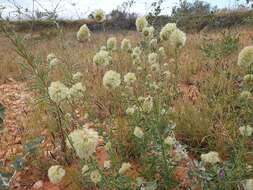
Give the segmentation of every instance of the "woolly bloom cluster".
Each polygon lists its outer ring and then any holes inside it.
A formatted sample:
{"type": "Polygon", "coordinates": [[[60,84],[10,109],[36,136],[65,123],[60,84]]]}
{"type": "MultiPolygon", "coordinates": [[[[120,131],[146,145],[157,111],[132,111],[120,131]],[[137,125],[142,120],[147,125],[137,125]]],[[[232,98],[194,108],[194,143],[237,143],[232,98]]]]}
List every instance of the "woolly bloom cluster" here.
{"type": "Polygon", "coordinates": [[[177,27],[175,23],[167,23],[162,29],[160,33],[160,39],[164,41],[169,41],[171,46],[174,48],[180,48],[184,46],[186,42],[186,34],[179,29],[177,27]]]}
{"type": "Polygon", "coordinates": [[[63,166],[57,165],[53,165],[55,166],[51,166],[48,171],[48,175],[49,179],[51,182],[51,183],[56,184],[60,182],[65,175],[66,172],[65,171],[62,167],[63,166]]]}
{"type": "Polygon", "coordinates": [[[60,64],[60,59],[58,59],[56,55],[54,53],[50,53],[47,57],[47,61],[49,64],[49,68],[52,68],[60,64]]]}
{"type": "Polygon", "coordinates": [[[128,85],[132,84],[137,80],[136,77],[135,73],[129,73],[131,72],[127,73],[124,77],[124,82],[128,84],[128,85]]]}
{"type": "Polygon", "coordinates": [[[115,51],[117,48],[117,39],[114,37],[110,37],[109,39],[108,37],[107,44],[107,49],[110,51],[115,51]]]}
{"type": "Polygon", "coordinates": [[[83,83],[79,82],[75,84],[70,88],[66,87],[64,84],[59,81],[55,81],[57,82],[52,82],[48,88],[48,93],[51,100],[57,103],[61,103],[63,101],[68,98],[74,98],[74,99],[82,97],[84,92],[86,91],[86,88],[81,84],[83,83]]]}
{"type": "Polygon", "coordinates": [[[111,70],[109,71],[107,71],[104,76],[103,79],[103,84],[106,88],[110,89],[110,88],[114,89],[120,85],[121,83],[121,75],[115,71],[111,70]]]}
{"type": "Polygon", "coordinates": [[[73,147],[76,153],[81,159],[85,159],[86,160],[95,152],[97,144],[98,144],[98,133],[92,129],[90,129],[85,126],[81,129],[77,129],[72,132],[69,134],[67,139],[66,140],[67,145],[71,150],[73,147]]]}
{"type": "Polygon", "coordinates": [[[148,21],[147,23],[146,17],[140,17],[136,19],[136,25],[137,31],[142,32],[144,28],[148,26],[148,21]]]}
{"type": "Polygon", "coordinates": [[[125,51],[131,51],[132,46],[131,45],[131,41],[128,39],[123,39],[121,43],[121,49],[125,51]]]}
{"type": "Polygon", "coordinates": [[[101,23],[105,21],[106,20],[106,16],[104,11],[101,9],[99,9],[95,11],[93,15],[94,19],[98,22],[101,23]]]}
{"type": "Polygon", "coordinates": [[[91,35],[90,31],[87,25],[85,24],[83,25],[82,25],[77,33],[77,37],[78,41],[82,41],[80,42],[87,40],[89,40],[91,35]]]}
{"type": "Polygon", "coordinates": [[[243,67],[247,67],[246,68],[251,66],[253,63],[253,46],[247,46],[249,47],[245,47],[239,54],[238,59],[238,65],[243,67]]]}
{"type": "MultiPolygon", "coordinates": [[[[67,147],[74,150],[74,151],[78,157],[87,161],[94,153],[98,144],[99,137],[97,132],[85,126],[83,128],[74,130],[67,136],[66,141],[67,147]]],[[[149,25],[145,17],[141,17],[136,20],[136,26],[138,31],[142,33],[144,40],[147,40],[151,53],[148,54],[148,61],[156,71],[160,68],[159,64],[159,60],[166,55],[163,47],[158,48],[158,43],[157,39],[152,39],[154,35],[154,28],[149,25]]],[[[55,102],[59,103],[68,98],[77,97],[81,97],[86,89],[80,82],[75,84],[70,88],[58,81],[52,83],[48,89],[49,97],[55,102]]],[[[173,48],[181,48],[185,45],[186,39],[185,33],[178,29],[175,23],[167,23],[162,29],[160,33],[160,39],[163,41],[168,41],[173,48]]],[[[93,62],[97,65],[101,65],[106,66],[112,64],[112,51],[117,50],[117,39],[113,37],[107,39],[106,46],[103,46],[96,54],[93,58],[93,62]]],[[[127,108],[126,113],[128,117],[133,117],[136,112],[138,111],[145,115],[151,115],[152,111],[155,110],[154,97],[150,96],[138,97],[138,108],[137,104],[127,108]]],[[[115,89],[121,85],[121,74],[113,70],[105,71],[103,78],[103,84],[106,89],[115,89]]],[[[142,50],[139,46],[132,49],[131,41],[128,39],[123,39],[121,43],[121,49],[129,53],[136,63],[141,63],[141,58],[142,50]]],[[[163,140],[165,145],[176,149],[175,161],[188,157],[186,153],[174,136],[168,136],[163,140]]],[[[253,61],[253,47],[250,46],[242,50],[238,59],[238,65],[248,67],[252,65],[253,61]]],[[[57,165],[55,166],[51,166],[48,171],[48,177],[52,183],[59,183],[65,175],[65,171],[61,166],[57,165]]],[[[82,168],[82,174],[85,175],[89,174],[90,180],[96,184],[102,181],[102,174],[100,170],[84,165],[82,168]]],[[[203,163],[213,165],[221,162],[218,152],[212,151],[200,156],[203,163]]],[[[77,37],[79,41],[88,40],[90,37],[90,32],[87,26],[84,25],[78,30],[77,37]]],[[[130,72],[124,75],[124,81],[128,87],[133,84],[137,79],[135,73],[130,72]]],[[[137,138],[141,139],[145,137],[145,131],[141,127],[135,126],[132,134],[137,138]]],[[[239,128],[240,135],[251,136],[253,132],[253,128],[249,126],[244,126],[239,128]]],[[[118,172],[121,176],[131,169],[131,164],[123,162],[118,172]]],[[[94,13],[94,17],[97,22],[103,22],[105,19],[104,11],[98,10],[94,13]]],[[[244,182],[245,189],[252,189],[253,185],[253,180],[248,179],[244,182]]],[[[110,169],[112,164],[109,159],[104,162],[104,169],[110,169]]],[[[81,72],[73,75],[73,81],[78,81],[82,76],[81,72]]],[[[48,62],[50,62],[56,58],[55,54],[48,55],[48,62]]],[[[244,76],[244,81],[251,81],[252,76],[244,76]]],[[[112,145],[108,142],[105,146],[106,150],[110,150],[112,145]]],[[[243,95],[248,97],[250,93],[243,95]]],[[[166,73],[167,75],[171,75],[170,73],[166,73]]]]}
{"type": "Polygon", "coordinates": [[[244,136],[250,137],[253,133],[253,128],[249,125],[245,126],[243,126],[239,128],[240,134],[244,136]]]}
{"type": "Polygon", "coordinates": [[[94,170],[89,172],[90,169],[88,165],[84,165],[82,168],[82,175],[85,176],[89,174],[90,176],[90,180],[94,183],[96,184],[100,182],[102,178],[100,173],[99,170],[94,170]]]}
{"type": "Polygon", "coordinates": [[[219,154],[216,152],[212,151],[206,154],[202,154],[201,156],[201,160],[206,163],[214,164],[220,162],[219,154]]]}
{"type": "Polygon", "coordinates": [[[100,65],[105,66],[110,65],[112,61],[112,57],[110,55],[108,51],[104,50],[100,50],[93,58],[93,63],[97,65],[100,65]]]}

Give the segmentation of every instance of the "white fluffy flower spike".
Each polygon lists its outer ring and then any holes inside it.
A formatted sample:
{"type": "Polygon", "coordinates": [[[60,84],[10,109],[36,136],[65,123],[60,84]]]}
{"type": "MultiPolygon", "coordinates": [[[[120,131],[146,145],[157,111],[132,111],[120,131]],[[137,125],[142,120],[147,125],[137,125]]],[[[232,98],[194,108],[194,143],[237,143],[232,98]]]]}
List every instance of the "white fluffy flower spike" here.
{"type": "Polygon", "coordinates": [[[106,20],[106,16],[104,11],[101,9],[99,9],[95,11],[93,17],[94,15],[94,19],[98,22],[101,23],[105,21],[106,20]]]}
{"type": "Polygon", "coordinates": [[[134,134],[137,138],[141,138],[139,139],[143,138],[144,134],[143,130],[139,127],[135,127],[134,132],[134,134]]]}
{"type": "Polygon", "coordinates": [[[121,43],[121,49],[125,51],[130,51],[132,47],[131,45],[131,41],[128,39],[123,39],[121,43]]]}
{"type": "Polygon", "coordinates": [[[173,31],[170,36],[169,40],[172,47],[177,48],[183,48],[181,47],[185,46],[186,40],[186,34],[180,30],[178,29],[177,29],[173,31]]]}
{"type": "Polygon", "coordinates": [[[137,80],[136,77],[135,73],[129,73],[131,72],[127,73],[124,77],[124,82],[128,84],[128,85],[132,84],[137,80]]]}
{"type": "Polygon", "coordinates": [[[84,126],[82,129],[77,129],[75,130],[69,134],[67,139],[66,140],[67,145],[70,149],[74,148],[76,153],[81,159],[85,159],[86,160],[95,152],[97,144],[98,144],[98,133],[92,129],[90,129],[84,126]]]}
{"type": "Polygon", "coordinates": [[[121,83],[121,78],[120,74],[114,71],[110,70],[111,71],[107,71],[104,76],[103,79],[103,84],[106,88],[110,89],[110,88],[114,89],[120,85],[121,83]]]}
{"type": "Polygon", "coordinates": [[[253,133],[253,128],[249,125],[245,126],[243,126],[239,128],[240,134],[244,136],[250,137],[253,133]]]}
{"type": "Polygon", "coordinates": [[[63,166],[57,165],[53,165],[55,166],[51,166],[48,171],[48,176],[51,183],[56,184],[60,182],[65,175],[65,170],[61,167],[63,166]]]}
{"type": "Polygon", "coordinates": [[[146,17],[140,17],[136,19],[136,25],[137,31],[142,32],[143,29],[148,26],[148,21],[147,23],[146,17]]]}
{"type": "Polygon", "coordinates": [[[131,164],[129,163],[122,163],[122,165],[120,169],[119,170],[119,174],[124,174],[129,170],[131,169],[131,164]]]}
{"type": "Polygon", "coordinates": [[[77,33],[77,37],[78,41],[82,41],[80,42],[87,40],[89,40],[91,35],[90,32],[90,31],[87,25],[85,24],[83,25],[82,25],[77,33]]]}
{"type": "Polygon", "coordinates": [[[212,151],[206,154],[201,154],[201,160],[206,163],[214,164],[220,162],[220,160],[218,152],[212,151]]]}
{"type": "Polygon", "coordinates": [[[160,39],[164,41],[165,41],[169,40],[170,36],[173,31],[177,29],[177,27],[175,23],[169,23],[165,25],[162,29],[160,33],[160,39]]]}
{"type": "Polygon", "coordinates": [[[245,47],[239,54],[238,59],[238,65],[242,67],[246,67],[244,68],[250,67],[253,63],[253,46],[247,46],[249,47],[245,47]]]}
{"type": "Polygon", "coordinates": [[[110,37],[109,39],[108,37],[107,44],[107,48],[109,51],[113,51],[117,49],[117,39],[114,37],[110,37]]]}
{"type": "Polygon", "coordinates": [[[52,82],[48,89],[48,92],[50,97],[54,102],[59,103],[66,99],[69,95],[69,88],[68,88],[63,84],[59,81],[55,81],[57,82],[52,82]]]}

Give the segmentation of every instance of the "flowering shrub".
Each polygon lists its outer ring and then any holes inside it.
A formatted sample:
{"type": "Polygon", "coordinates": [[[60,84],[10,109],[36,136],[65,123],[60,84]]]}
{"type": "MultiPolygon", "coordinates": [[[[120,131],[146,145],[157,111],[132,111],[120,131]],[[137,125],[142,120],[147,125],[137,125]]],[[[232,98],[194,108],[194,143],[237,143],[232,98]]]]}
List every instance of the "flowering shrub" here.
{"type": "MultiPolygon", "coordinates": [[[[247,168],[249,149],[248,145],[253,132],[250,119],[252,112],[252,86],[250,86],[252,75],[250,68],[252,64],[252,47],[247,47],[239,54],[238,65],[248,69],[243,81],[242,89],[238,92],[238,107],[243,105],[246,112],[242,121],[238,119],[239,128],[232,134],[237,141],[232,145],[228,145],[232,155],[223,155],[208,147],[202,149],[196,154],[190,152],[190,148],[179,139],[176,132],[177,124],[173,120],[176,111],[174,107],[177,101],[181,101],[181,95],[179,75],[180,71],[180,55],[187,42],[187,35],[179,29],[175,23],[168,23],[161,30],[157,38],[154,27],[149,24],[145,17],[136,19],[136,26],[141,38],[137,43],[126,38],[121,41],[121,48],[117,48],[117,37],[108,38],[105,45],[98,47],[87,67],[92,69],[84,73],[79,71],[65,60],[51,53],[46,58],[47,64],[26,52],[28,51],[20,41],[10,37],[17,48],[17,52],[27,60],[27,70],[34,76],[35,89],[42,103],[46,105],[46,111],[54,120],[54,130],[51,130],[53,150],[60,155],[55,160],[60,164],[49,167],[48,172],[48,177],[51,183],[64,183],[63,177],[70,178],[74,175],[78,180],[72,179],[72,183],[76,183],[82,188],[90,189],[94,188],[101,189],[162,189],[185,188],[192,189],[196,188],[209,189],[233,189],[238,186],[243,186],[247,189],[252,188],[252,169],[247,168]],[[188,170],[183,179],[189,182],[183,186],[175,177],[177,169],[186,163],[188,170]],[[95,87],[84,83],[90,80],[100,81],[95,87]],[[87,78],[91,70],[97,72],[91,78],[87,78]],[[101,117],[96,111],[97,107],[104,111],[101,117]],[[109,100],[107,103],[99,103],[102,98],[109,100]],[[56,77],[53,72],[60,72],[60,77],[56,77]],[[166,58],[170,58],[170,67],[166,61],[166,58]],[[98,89],[97,93],[92,93],[94,88],[98,89]],[[102,156],[97,153],[103,152],[102,156]]],[[[92,43],[92,35],[87,25],[83,25],[77,32],[77,40],[80,45],[92,43]]],[[[106,17],[102,10],[96,10],[93,16],[96,22],[103,23],[106,17]]]]}

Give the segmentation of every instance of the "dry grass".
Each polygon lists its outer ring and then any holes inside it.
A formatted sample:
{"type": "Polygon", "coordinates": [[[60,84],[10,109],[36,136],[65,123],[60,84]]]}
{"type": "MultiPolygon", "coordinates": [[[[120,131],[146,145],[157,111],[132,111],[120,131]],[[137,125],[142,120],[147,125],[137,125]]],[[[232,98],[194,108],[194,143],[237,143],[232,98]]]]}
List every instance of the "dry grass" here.
{"type": "MultiPolygon", "coordinates": [[[[179,79],[182,96],[172,103],[175,111],[170,117],[177,123],[176,131],[177,139],[191,147],[191,152],[194,156],[201,152],[207,152],[207,150],[217,150],[221,153],[222,157],[226,157],[229,151],[226,148],[226,143],[234,144],[233,140],[237,132],[237,123],[241,123],[239,115],[244,113],[238,108],[236,97],[240,92],[237,83],[231,78],[224,75],[225,70],[228,74],[237,75],[241,74],[241,69],[236,65],[238,52],[222,58],[218,61],[205,58],[200,49],[202,43],[203,33],[187,34],[187,44],[184,48],[180,58],[179,79]]],[[[83,82],[92,95],[94,93],[94,105],[98,119],[104,120],[111,109],[117,109],[118,115],[125,110],[120,103],[115,101],[109,92],[105,91],[102,86],[102,78],[104,74],[104,69],[92,66],[92,59],[95,53],[101,46],[105,44],[108,37],[117,36],[118,43],[124,38],[129,38],[132,42],[132,46],[136,46],[136,43],[140,37],[136,32],[123,31],[116,34],[112,33],[94,33],[90,43],[79,43],[75,40],[77,32],[69,30],[54,37],[49,38],[44,38],[37,33],[33,34],[33,37],[25,42],[30,50],[35,54],[42,58],[46,65],[46,56],[50,53],[54,53],[73,70],[84,73],[84,77],[83,82]]],[[[17,63],[24,61],[14,52],[10,43],[5,37],[0,36],[0,84],[6,83],[11,78],[20,81],[29,82],[30,76],[23,72],[17,63]]],[[[34,107],[32,112],[28,114],[24,131],[26,139],[30,137],[44,132],[47,128],[49,132],[54,124],[51,118],[49,118],[46,112],[47,108],[40,104],[40,107],[34,107]]],[[[128,124],[119,117],[116,124],[111,124],[119,127],[115,139],[122,142],[125,146],[126,154],[134,154],[135,146],[125,134],[129,134],[128,124]]],[[[128,55],[117,52],[113,57],[113,63],[112,69],[125,73],[130,72],[134,69],[128,55]]],[[[243,27],[239,29],[240,33],[240,49],[251,44],[251,40],[253,33],[252,27],[243,27]]],[[[221,38],[220,31],[210,31],[206,33],[210,38],[215,39],[221,38]]],[[[168,63],[168,69],[173,73],[175,67],[170,56],[164,61],[168,63]]],[[[59,71],[54,72],[54,80],[61,80],[63,76],[59,71]]],[[[239,30],[233,28],[233,32],[239,30]]],[[[86,112],[81,108],[80,112],[86,112]]]]}
{"type": "MultiPolygon", "coordinates": [[[[184,140],[188,143],[192,142],[198,146],[202,143],[204,143],[207,136],[211,133],[215,143],[211,145],[217,148],[221,140],[224,141],[224,136],[231,137],[227,130],[232,127],[225,115],[219,115],[219,122],[209,115],[216,112],[221,112],[228,108],[221,104],[229,102],[229,98],[222,103],[214,102],[214,108],[207,104],[208,96],[216,89],[221,89],[222,96],[227,97],[229,93],[233,94],[238,89],[233,80],[226,79],[222,76],[217,75],[217,71],[225,66],[228,72],[239,73],[240,69],[236,65],[238,52],[233,53],[232,55],[218,61],[219,62],[205,58],[201,52],[200,49],[202,43],[203,33],[196,33],[187,35],[187,44],[182,53],[180,59],[180,79],[182,88],[183,100],[179,99],[175,104],[174,109],[178,111],[178,115],[175,116],[179,124],[179,134],[183,132],[184,140]],[[217,125],[221,126],[218,131],[214,129],[217,125]]],[[[90,91],[96,95],[96,103],[102,103],[102,107],[99,107],[97,112],[101,118],[105,117],[112,101],[112,97],[103,90],[101,81],[104,73],[103,69],[97,69],[92,66],[92,59],[95,53],[102,45],[106,43],[106,39],[111,36],[116,36],[119,42],[124,38],[129,38],[132,42],[133,47],[140,37],[136,32],[123,31],[116,34],[112,33],[94,33],[90,43],[78,43],[75,39],[76,32],[68,29],[64,34],[60,34],[56,37],[48,39],[41,38],[38,33],[32,35],[35,37],[27,41],[28,46],[35,54],[39,55],[46,61],[47,54],[53,52],[71,67],[75,70],[84,73],[84,83],[90,91]]],[[[12,47],[8,40],[2,36],[0,39],[1,43],[0,52],[0,83],[7,81],[9,77],[19,80],[26,80],[30,77],[22,72],[16,63],[22,61],[12,49],[12,47]]],[[[117,54],[113,56],[114,65],[114,69],[124,73],[132,71],[131,60],[124,54],[117,54]]],[[[243,27],[239,29],[234,29],[230,32],[240,31],[240,42],[241,48],[250,44],[253,33],[252,27],[243,27]]],[[[217,39],[221,37],[220,30],[206,32],[211,39],[217,39]]],[[[165,62],[169,62],[168,69],[173,72],[174,66],[169,56],[165,62]]],[[[61,79],[61,73],[55,73],[55,79],[61,79]]]]}
{"type": "MultiPolygon", "coordinates": [[[[108,33],[95,33],[93,36],[92,43],[78,44],[75,40],[75,31],[70,30],[66,31],[62,40],[66,45],[72,47],[67,49],[60,46],[61,40],[59,37],[53,37],[49,39],[45,39],[38,33],[33,34],[34,38],[28,41],[29,45],[34,53],[42,55],[44,58],[51,52],[55,52],[56,54],[69,61],[71,60],[72,64],[78,63],[81,67],[80,69],[83,71],[87,70],[87,66],[92,62],[92,58],[95,52],[101,45],[106,43],[106,39],[111,36],[116,36],[119,41],[125,37],[130,38],[133,43],[137,41],[140,37],[136,32],[121,31],[116,34],[107,32],[108,33]]],[[[202,74],[203,67],[208,64],[210,64],[210,60],[204,60],[199,49],[201,45],[202,33],[195,33],[193,34],[188,34],[187,38],[188,38],[186,47],[184,49],[180,59],[181,63],[181,79],[185,82],[202,74]]],[[[0,83],[2,83],[10,77],[17,79],[21,79],[23,78],[21,70],[16,63],[23,61],[17,55],[14,51],[12,46],[6,38],[2,35],[0,35],[0,83]]],[[[232,29],[231,32],[237,31],[240,35],[240,41],[241,47],[251,44],[252,36],[253,32],[251,27],[242,27],[238,29],[232,29]]],[[[220,30],[206,32],[209,38],[216,39],[221,37],[220,30]]],[[[223,62],[230,63],[235,63],[237,54],[232,54],[234,55],[229,57],[223,62]]],[[[121,69],[127,70],[130,64],[124,64],[124,68],[119,62],[121,69]]],[[[120,57],[121,61],[125,62],[124,57],[120,57]]],[[[167,62],[171,61],[169,56],[167,62]]]]}

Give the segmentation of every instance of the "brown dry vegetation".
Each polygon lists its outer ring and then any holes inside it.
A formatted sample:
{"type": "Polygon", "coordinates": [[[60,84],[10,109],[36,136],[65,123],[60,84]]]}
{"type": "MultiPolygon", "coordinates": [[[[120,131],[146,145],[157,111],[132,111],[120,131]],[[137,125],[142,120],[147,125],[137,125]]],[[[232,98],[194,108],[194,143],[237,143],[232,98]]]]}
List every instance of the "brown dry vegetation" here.
{"type": "MultiPolygon", "coordinates": [[[[203,32],[190,34],[187,37],[187,44],[184,48],[180,58],[180,86],[183,96],[175,102],[173,109],[178,113],[173,116],[177,124],[177,136],[183,143],[193,146],[192,153],[194,155],[201,149],[209,149],[218,150],[224,158],[227,156],[226,146],[223,146],[228,142],[233,143],[233,137],[235,136],[236,124],[238,121],[229,119],[229,114],[234,115],[232,108],[227,106],[234,97],[234,94],[238,87],[235,81],[217,75],[217,71],[221,69],[238,74],[241,72],[240,68],[236,65],[238,52],[219,60],[219,62],[205,58],[199,49],[202,43],[203,32]],[[213,94],[215,90],[220,90],[226,99],[221,102],[216,102],[210,107],[207,102],[207,95],[213,94]]],[[[136,32],[121,31],[116,34],[110,33],[95,33],[92,38],[91,43],[79,44],[75,39],[76,31],[69,30],[64,33],[62,37],[58,36],[49,39],[41,38],[38,33],[33,34],[32,39],[28,39],[26,43],[30,44],[30,48],[34,53],[43,57],[46,63],[46,57],[49,53],[53,52],[78,71],[84,73],[84,83],[98,98],[99,103],[103,102],[102,107],[97,108],[99,117],[103,119],[106,115],[112,101],[112,98],[101,89],[103,72],[92,67],[92,58],[99,47],[106,43],[106,39],[111,36],[116,36],[119,41],[125,37],[129,37],[134,44],[140,37],[136,32]],[[64,45],[71,48],[65,48],[64,45]]],[[[1,34],[0,39],[0,86],[13,80],[12,79],[29,85],[29,77],[16,63],[25,61],[18,57],[9,41],[1,34]]],[[[23,142],[36,134],[43,133],[49,133],[50,126],[54,121],[47,116],[42,108],[34,106],[23,121],[22,125],[15,123],[16,128],[25,128],[21,135],[23,142]]],[[[240,48],[250,45],[253,35],[253,27],[241,27],[232,31],[239,31],[240,35],[240,48]]],[[[131,71],[131,61],[124,55],[120,56],[117,54],[114,61],[117,69],[124,72],[131,71]]],[[[26,182],[31,184],[25,184],[25,179],[22,179],[23,186],[32,184],[41,178],[42,173],[46,171],[47,165],[42,166],[43,162],[37,160],[36,166],[42,170],[40,174],[34,173],[31,176],[26,182]]],[[[208,36],[214,39],[221,37],[219,30],[215,30],[205,32],[208,36]]],[[[173,61],[169,56],[166,61],[169,63],[168,68],[173,72],[173,61]]],[[[55,73],[56,78],[61,78],[61,73],[55,73]]],[[[84,114],[82,109],[80,112],[80,119],[84,114]]],[[[10,154],[7,160],[14,156],[10,154]]],[[[49,147],[44,147],[46,152],[49,147]]]]}
{"type": "MultiPolygon", "coordinates": [[[[80,69],[86,70],[96,50],[103,44],[105,44],[107,38],[111,36],[115,36],[115,33],[95,33],[92,39],[92,43],[82,44],[78,44],[75,40],[76,31],[68,30],[70,31],[65,31],[64,38],[63,40],[67,43],[71,44],[71,49],[67,49],[68,55],[66,55],[63,49],[59,47],[60,41],[56,36],[51,37],[50,39],[46,39],[38,33],[34,33],[32,39],[27,42],[32,44],[31,49],[34,53],[38,53],[42,55],[46,58],[46,55],[51,52],[54,52],[59,55],[65,55],[67,58],[70,54],[73,63],[75,61],[82,64],[80,69]]],[[[187,37],[187,44],[183,51],[180,59],[182,64],[181,69],[181,80],[185,82],[194,78],[197,76],[201,77],[204,66],[208,64],[207,61],[209,61],[204,59],[200,51],[202,35],[204,32],[198,32],[200,33],[188,34],[187,37]]],[[[3,83],[9,78],[20,79],[24,78],[21,71],[20,67],[17,66],[17,63],[23,61],[15,52],[11,43],[1,33],[0,38],[0,82],[3,83]]],[[[252,27],[241,27],[239,28],[234,28],[230,30],[231,32],[235,31],[240,34],[240,43],[242,48],[250,44],[253,36],[252,27]]],[[[138,33],[131,31],[121,31],[116,34],[117,39],[119,41],[125,37],[127,37],[131,39],[133,43],[140,37],[138,33]]],[[[221,30],[212,30],[205,32],[210,38],[215,39],[219,38],[221,30]]],[[[238,54],[233,54],[233,56],[227,57],[224,61],[223,59],[224,64],[228,63],[235,62],[238,54]]],[[[170,62],[170,58],[169,56],[167,62],[170,62]]],[[[27,34],[21,33],[24,37],[27,34]]]]}

